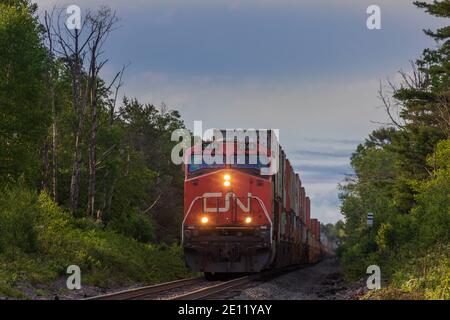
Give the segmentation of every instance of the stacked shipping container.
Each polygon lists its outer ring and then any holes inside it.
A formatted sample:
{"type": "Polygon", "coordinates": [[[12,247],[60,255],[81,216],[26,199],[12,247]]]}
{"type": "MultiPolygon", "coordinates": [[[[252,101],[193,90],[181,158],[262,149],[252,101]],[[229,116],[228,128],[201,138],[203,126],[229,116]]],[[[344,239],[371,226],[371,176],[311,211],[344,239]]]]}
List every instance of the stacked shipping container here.
{"type": "MultiPolygon", "coordinates": [[[[282,207],[280,213],[280,243],[286,242],[286,246],[294,244],[294,259],[296,259],[296,252],[303,252],[311,262],[316,261],[320,245],[320,224],[317,219],[311,219],[311,206],[310,199],[306,194],[305,188],[302,185],[299,174],[294,172],[294,170],[280,145],[279,155],[280,157],[279,170],[274,179],[275,198],[279,200],[282,207]],[[304,248],[309,248],[306,252],[304,248]]],[[[275,215],[278,208],[274,208],[275,215]]]]}
{"type": "Polygon", "coordinates": [[[320,241],[321,240],[320,237],[321,236],[320,231],[320,223],[317,219],[313,219],[311,220],[312,224],[311,229],[314,237],[318,240],[320,241]]]}
{"type": "MultiPolygon", "coordinates": [[[[278,145],[279,150],[279,168],[273,179],[274,206],[272,210],[273,216],[277,215],[277,224],[275,227],[277,231],[277,241],[285,242],[287,246],[293,245],[298,247],[300,251],[303,246],[310,248],[309,257],[320,245],[320,223],[315,219],[311,219],[311,206],[310,199],[306,194],[306,190],[302,185],[300,175],[295,172],[281,145],[278,145]]],[[[266,146],[270,146],[272,142],[270,142],[273,133],[269,129],[266,146]]],[[[286,252],[291,251],[290,247],[286,252]]],[[[224,136],[227,134],[222,132],[224,136]]]]}

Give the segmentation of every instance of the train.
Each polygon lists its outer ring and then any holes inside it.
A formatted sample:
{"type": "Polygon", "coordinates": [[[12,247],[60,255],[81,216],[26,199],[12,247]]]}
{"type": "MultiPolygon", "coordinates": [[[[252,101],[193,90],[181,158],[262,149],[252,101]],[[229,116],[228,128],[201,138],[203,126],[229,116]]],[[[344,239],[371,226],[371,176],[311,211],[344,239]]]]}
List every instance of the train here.
{"type": "Polygon", "coordinates": [[[223,130],[215,129],[214,139],[196,144],[185,152],[184,211],[181,239],[185,263],[191,270],[204,273],[206,279],[215,279],[218,275],[242,273],[252,273],[295,265],[319,262],[326,254],[327,249],[322,245],[320,237],[320,221],[311,217],[311,201],[301,181],[299,174],[295,172],[282,147],[279,143],[274,130],[254,130],[255,134],[242,137],[231,130],[223,130]],[[263,174],[264,169],[269,170],[273,174],[263,174]],[[276,170],[270,167],[276,160],[276,170]]]}

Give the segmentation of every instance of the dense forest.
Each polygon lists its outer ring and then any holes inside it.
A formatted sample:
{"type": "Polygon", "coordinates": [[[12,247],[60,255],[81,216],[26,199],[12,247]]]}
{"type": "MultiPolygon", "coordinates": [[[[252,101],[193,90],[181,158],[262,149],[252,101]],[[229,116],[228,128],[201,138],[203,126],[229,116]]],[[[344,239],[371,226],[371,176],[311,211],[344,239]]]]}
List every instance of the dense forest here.
{"type": "MultiPolygon", "coordinates": [[[[348,177],[346,182],[341,185],[342,213],[345,217],[345,225],[336,226],[341,232],[339,253],[348,278],[358,278],[364,275],[368,266],[374,264],[381,268],[384,289],[376,293],[373,297],[392,298],[413,298],[450,299],[450,107],[450,60],[450,25],[435,31],[426,29],[425,33],[436,41],[436,48],[424,50],[423,55],[413,63],[411,72],[399,72],[402,82],[398,84],[391,82],[381,86],[379,94],[391,122],[372,132],[364,143],[359,146],[352,156],[351,161],[355,174],[348,177]],[[374,217],[373,227],[367,226],[367,215],[370,211],[374,217]]],[[[415,2],[416,6],[437,17],[450,18],[450,1],[444,0],[431,3],[415,2]]]]}
{"type": "Polygon", "coordinates": [[[0,290],[0,296],[19,294],[12,289],[23,280],[38,282],[50,280],[65,274],[65,268],[72,264],[79,265],[88,283],[107,285],[110,280],[121,282],[127,280],[158,281],[184,276],[188,271],[183,268],[180,250],[177,246],[182,210],[183,175],[182,167],[174,165],[170,159],[172,130],[185,127],[179,114],[163,105],[158,107],[129,98],[121,98],[122,77],[127,66],[122,67],[110,82],[100,77],[102,69],[108,62],[104,47],[109,35],[117,28],[118,18],[115,12],[106,7],[84,13],[81,28],[70,30],[65,24],[67,16],[65,9],[55,9],[39,16],[36,5],[27,0],[9,0],[0,2],[0,290]]]}

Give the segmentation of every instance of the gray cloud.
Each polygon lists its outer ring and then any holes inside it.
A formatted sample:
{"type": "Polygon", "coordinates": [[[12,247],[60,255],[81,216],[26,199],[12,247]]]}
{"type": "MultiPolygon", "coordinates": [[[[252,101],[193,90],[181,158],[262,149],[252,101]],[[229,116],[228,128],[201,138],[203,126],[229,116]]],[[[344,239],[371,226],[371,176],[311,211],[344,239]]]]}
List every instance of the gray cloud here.
{"type": "Polygon", "coordinates": [[[336,222],[339,218],[336,185],[350,172],[349,157],[358,144],[377,126],[369,121],[385,122],[387,119],[376,97],[380,79],[391,77],[402,67],[408,70],[408,61],[417,57],[424,47],[434,44],[422,34],[422,29],[440,24],[411,5],[412,0],[378,0],[377,4],[381,6],[383,30],[370,32],[365,28],[366,8],[373,0],[157,0],[80,0],[76,1],[38,0],[41,10],[50,8],[56,4],[78,4],[84,9],[106,4],[117,10],[122,19],[121,28],[112,34],[106,53],[111,60],[102,76],[109,78],[128,62],[133,63],[125,74],[123,92],[142,101],[157,104],[164,102],[170,107],[180,111],[188,127],[192,129],[194,120],[204,120],[204,128],[278,128],[282,144],[312,198],[313,215],[325,222],[336,222]]]}
{"type": "Polygon", "coordinates": [[[352,174],[352,169],[347,165],[329,167],[331,166],[319,166],[303,165],[294,167],[296,171],[300,173],[302,181],[307,184],[314,182],[335,182],[336,184],[340,182],[344,179],[347,174],[352,174]]]}
{"type": "Polygon", "coordinates": [[[327,143],[331,142],[332,143],[347,144],[354,145],[363,142],[362,140],[350,139],[344,139],[328,138],[324,139],[316,138],[305,138],[306,141],[323,143],[323,142],[327,143]]]}
{"type": "MultiPolygon", "coordinates": [[[[157,6],[182,7],[195,6],[225,6],[232,9],[237,9],[241,7],[251,6],[268,7],[307,8],[316,7],[327,7],[330,9],[337,9],[348,10],[349,8],[362,7],[366,8],[374,2],[370,0],[329,0],[325,1],[313,0],[227,0],[216,0],[213,2],[210,0],[131,0],[127,1],[119,0],[79,0],[75,1],[67,0],[33,0],[43,7],[48,7],[57,4],[77,4],[81,6],[87,6],[92,7],[97,5],[106,4],[113,6],[122,7],[142,8],[151,8],[157,6]]],[[[379,0],[375,3],[390,10],[399,10],[411,5],[411,0],[379,0]]]]}
{"type": "Polygon", "coordinates": [[[336,158],[348,158],[351,156],[352,152],[346,151],[337,151],[331,152],[321,151],[301,150],[297,150],[292,153],[295,155],[299,155],[309,157],[324,157],[329,158],[327,157],[336,158]]]}

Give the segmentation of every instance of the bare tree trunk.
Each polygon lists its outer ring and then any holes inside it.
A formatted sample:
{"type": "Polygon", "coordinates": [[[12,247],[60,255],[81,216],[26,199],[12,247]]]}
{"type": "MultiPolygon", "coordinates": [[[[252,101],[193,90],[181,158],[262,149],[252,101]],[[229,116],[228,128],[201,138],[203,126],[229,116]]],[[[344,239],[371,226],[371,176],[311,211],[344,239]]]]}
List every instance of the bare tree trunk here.
{"type": "MultiPolygon", "coordinates": [[[[70,68],[72,81],[72,100],[74,112],[77,118],[78,124],[75,135],[75,142],[70,187],[70,211],[73,215],[79,207],[81,169],[83,161],[82,148],[86,112],[88,101],[92,108],[92,126],[89,144],[89,156],[88,213],[94,215],[95,184],[96,176],[96,146],[97,124],[97,78],[100,70],[107,60],[98,64],[98,58],[101,53],[101,48],[106,38],[113,29],[114,25],[117,21],[116,14],[107,7],[102,7],[95,15],[88,12],[80,29],[70,30],[63,23],[64,10],[59,11],[57,24],[51,27],[56,37],[59,48],[55,51],[62,55],[67,64],[70,68]],[[86,55],[90,58],[89,69],[85,73],[84,62],[86,55]]],[[[56,138],[56,124],[54,136],[56,138]]]]}
{"type": "Polygon", "coordinates": [[[128,176],[130,171],[131,162],[130,151],[128,147],[127,150],[127,160],[126,169],[125,176],[128,176]]]}
{"type": "Polygon", "coordinates": [[[42,176],[41,187],[44,192],[48,191],[48,179],[49,165],[48,156],[49,148],[47,139],[46,138],[42,151],[42,158],[43,172],[42,176]]]}
{"type": "Polygon", "coordinates": [[[52,154],[52,194],[54,202],[58,202],[57,185],[58,162],[57,153],[58,142],[57,137],[57,118],[55,100],[54,74],[53,57],[53,45],[50,39],[50,47],[49,49],[51,53],[51,66],[49,74],[50,101],[52,113],[52,144],[51,148],[52,154]]]}
{"type": "Polygon", "coordinates": [[[79,195],[79,190],[81,167],[82,161],[81,140],[84,124],[84,117],[80,116],[78,120],[78,128],[76,134],[75,149],[74,156],[74,160],[71,179],[70,192],[70,210],[72,214],[76,211],[78,207],[79,195]]]}
{"type": "Polygon", "coordinates": [[[80,176],[82,160],[81,142],[84,125],[84,108],[82,100],[81,87],[81,61],[79,51],[79,34],[78,30],[75,30],[74,42],[75,46],[74,52],[75,52],[72,76],[72,85],[73,105],[78,118],[78,127],[76,132],[74,156],[70,189],[70,211],[73,215],[78,208],[80,176]]]}
{"type": "MultiPolygon", "coordinates": [[[[56,111],[54,95],[54,87],[52,82],[51,89],[50,95],[51,93],[52,116],[53,120],[52,127],[52,193],[54,202],[57,203],[58,201],[57,184],[58,164],[57,149],[58,145],[57,134],[57,128],[56,111]]],[[[53,82],[53,80],[49,81],[53,82]]]]}
{"type": "Polygon", "coordinates": [[[111,212],[111,208],[113,196],[114,194],[115,184],[116,180],[114,178],[112,185],[111,183],[111,188],[110,188],[107,200],[106,208],[106,212],[111,212]]]}
{"type": "MultiPolygon", "coordinates": [[[[85,116],[89,95],[92,89],[93,77],[89,75],[88,76],[87,80],[82,81],[82,63],[79,53],[75,57],[73,77],[73,101],[78,117],[78,127],[76,132],[74,158],[71,181],[70,194],[70,210],[73,215],[78,208],[79,202],[81,168],[83,161],[82,146],[82,142],[84,131],[85,116]]],[[[75,34],[75,50],[78,50],[78,31],[75,34]]]]}
{"type": "Polygon", "coordinates": [[[78,208],[79,202],[80,185],[81,167],[83,162],[82,147],[82,140],[84,132],[85,114],[86,109],[88,102],[88,95],[92,88],[93,79],[89,77],[86,84],[83,88],[79,87],[80,93],[79,102],[78,128],[77,128],[75,145],[74,160],[71,183],[70,195],[71,205],[71,211],[72,215],[78,208]]]}
{"type": "Polygon", "coordinates": [[[57,116],[56,111],[54,86],[53,73],[53,66],[49,73],[49,86],[50,102],[52,113],[52,131],[51,154],[51,194],[54,202],[58,202],[57,187],[57,174],[58,170],[57,153],[57,148],[58,144],[57,137],[57,116]]]}
{"type": "Polygon", "coordinates": [[[87,211],[88,215],[94,216],[95,210],[96,179],[96,161],[97,163],[96,154],[96,149],[97,125],[97,82],[96,80],[92,88],[92,94],[91,98],[92,104],[92,123],[90,143],[89,152],[89,177],[88,200],[87,211]]]}
{"type": "MultiPolygon", "coordinates": [[[[96,177],[97,161],[96,147],[97,149],[97,139],[98,121],[97,116],[98,98],[97,94],[98,88],[98,76],[101,69],[108,60],[99,62],[98,58],[101,53],[101,47],[104,41],[104,40],[112,29],[117,20],[114,13],[105,8],[100,10],[97,16],[92,19],[92,25],[94,26],[95,36],[89,45],[90,55],[89,82],[90,80],[89,90],[91,106],[91,131],[89,149],[89,174],[88,191],[87,214],[95,218],[96,177]]],[[[115,81],[122,73],[118,73],[108,89],[113,85],[115,81]]],[[[100,217],[100,211],[97,215],[98,220],[100,217]]]]}
{"type": "Polygon", "coordinates": [[[127,66],[124,65],[119,73],[117,74],[110,87],[113,86],[115,87],[114,93],[114,97],[111,103],[110,102],[109,117],[109,125],[112,126],[114,121],[115,111],[115,107],[117,102],[118,94],[120,89],[123,84],[122,79],[124,73],[127,66]],[[115,81],[118,77],[118,81],[117,85],[115,85],[115,81]]]}
{"type": "Polygon", "coordinates": [[[54,53],[53,38],[51,30],[51,26],[53,22],[53,11],[51,15],[45,12],[45,26],[49,44],[48,49],[50,53],[50,67],[48,81],[50,98],[50,102],[52,113],[52,144],[51,148],[52,156],[52,164],[51,168],[52,174],[52,194],[54,202],[58,202],[57,187],[57,174],[58,170],[57,153],[57,147],[58,143],[57,138],[57,120],[55,100],[54,72],[54,53]]]}

